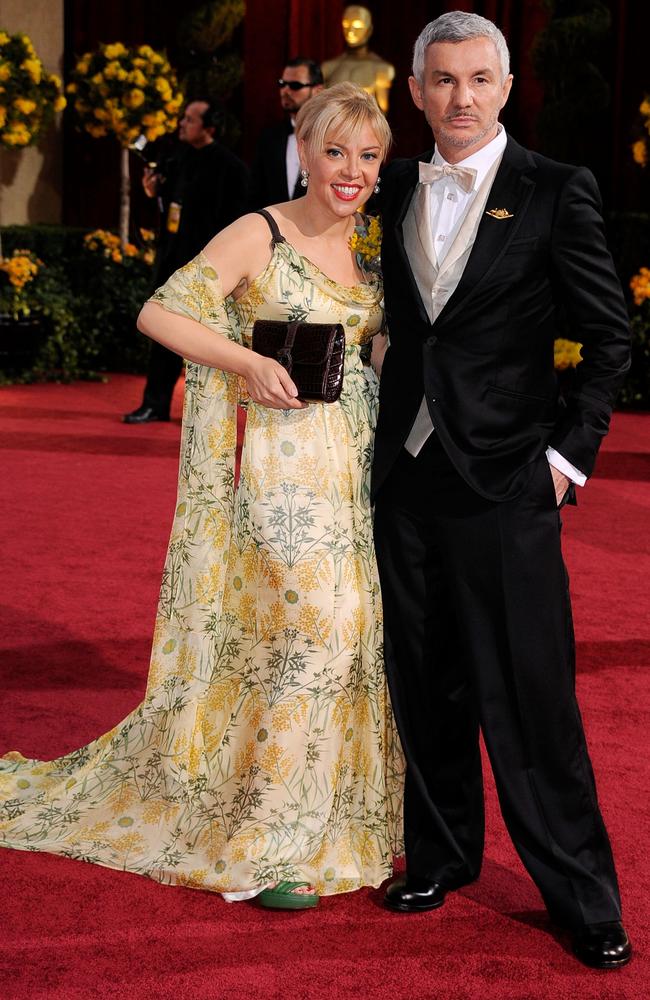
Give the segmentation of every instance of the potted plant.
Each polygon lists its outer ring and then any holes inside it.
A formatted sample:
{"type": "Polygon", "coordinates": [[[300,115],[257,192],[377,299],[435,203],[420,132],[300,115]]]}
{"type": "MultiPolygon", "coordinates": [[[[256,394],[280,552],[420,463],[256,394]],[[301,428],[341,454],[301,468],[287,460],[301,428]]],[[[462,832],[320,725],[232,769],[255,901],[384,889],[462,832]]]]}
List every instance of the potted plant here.
{"type": "Polygon", "coordinates": [[[40,310],[33,297],[34,283],[43,264],[30,250],[15,250],[10,257],[0,257],[0,364],[5,374],[14,375],[32,366],[45,337],[40,310]]]}
{"type": "Polygon", "coordinates": [[[54,265],[45,265],[32,250],[15,249],[11,255],[0,257],[0,381],[27,381],[50,374],[59,367],[62,349],[74,333],[75,323],[70,294],[64,273],[54,265]]]}

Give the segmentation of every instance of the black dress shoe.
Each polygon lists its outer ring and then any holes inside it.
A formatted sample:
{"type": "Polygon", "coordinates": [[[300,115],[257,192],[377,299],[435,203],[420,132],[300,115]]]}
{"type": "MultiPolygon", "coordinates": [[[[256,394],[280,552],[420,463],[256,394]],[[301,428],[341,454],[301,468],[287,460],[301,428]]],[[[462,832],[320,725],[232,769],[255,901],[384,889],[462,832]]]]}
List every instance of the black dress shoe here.
{"type": "Polygon", "coordinates": [[[620,921],[609,922],[587,925],[578,930],[573,930],[573,950],[576,957],[584,964],[590,967],[600,969],[616,969],[630,962],[632,947],[624,927],[620,921]]]}
{"type": "Polygon", "coordinates": [[[387,888],[384,898],[384,903],[387,908],[399,912],[422,912],[438,908],[443,905],[447,890],[437,883],[422,878],[406,876],[395,881],[387,888]]]}
{"type": "Polygon", "coordinates": [[[151,407],[146,405],[143,405],[133,411],[123,416],[123,422],[129,424],[139,424],[157,421],[165,422],[169,421],[169,416],[160,414],[151,407]]]}

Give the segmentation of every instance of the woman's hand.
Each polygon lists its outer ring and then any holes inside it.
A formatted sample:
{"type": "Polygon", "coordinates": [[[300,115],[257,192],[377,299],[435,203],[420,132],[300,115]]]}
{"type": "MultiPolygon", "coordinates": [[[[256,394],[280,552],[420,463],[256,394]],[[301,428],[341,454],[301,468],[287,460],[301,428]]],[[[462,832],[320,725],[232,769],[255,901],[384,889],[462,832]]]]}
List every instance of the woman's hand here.
{"type": "Polygon", "coordinates": [[[142,185],[147,197],[152,198],[156,196],[160,179],[160,175],[156,173],[151,167],[145,167],[142,178],[142,185]]]}
{"type": "Polygon", "coordinates": [[[246,381],[247,390],[251,399],[257,403],[275,409],[303,409],[308,405],[297,398],[298,390],[285,368],[276,361],[250,351],[251,355],[250,361],[242,373],[246,381]]]}

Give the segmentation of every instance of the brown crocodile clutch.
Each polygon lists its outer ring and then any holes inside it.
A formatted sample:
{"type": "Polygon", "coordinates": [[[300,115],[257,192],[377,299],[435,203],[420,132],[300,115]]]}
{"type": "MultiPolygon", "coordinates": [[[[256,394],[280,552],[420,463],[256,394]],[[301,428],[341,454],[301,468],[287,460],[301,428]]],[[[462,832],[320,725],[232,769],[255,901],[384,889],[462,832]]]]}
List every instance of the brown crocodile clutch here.
{"type": "Polygon", "coordinates": [[[259,319],[254,322],[252,334],[252,348],[255,352],[278,361],[289,373],[297,388],[299,399],[329,403],[337,401],[342,391],[344,366],[345,334],[341,324],[326,324],[297,321],[291,322],[259,319]]]}

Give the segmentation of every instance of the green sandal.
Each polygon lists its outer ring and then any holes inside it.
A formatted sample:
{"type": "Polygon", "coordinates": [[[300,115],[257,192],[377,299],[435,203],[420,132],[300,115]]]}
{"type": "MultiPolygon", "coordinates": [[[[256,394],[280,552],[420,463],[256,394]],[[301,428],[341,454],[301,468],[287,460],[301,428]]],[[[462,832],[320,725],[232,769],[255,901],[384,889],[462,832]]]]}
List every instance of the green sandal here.
{"type": "Polygon", "coordinates": [[[305,894],[297,894],[292,890],[311,885],[307,882],[281,881],[274,887],[263,890],[257,897],[259,904],[265,908],[280,909],[304,909],[316,907],[320,898],[317,893],[305,894]]]}

